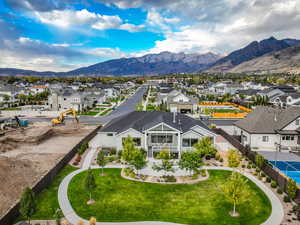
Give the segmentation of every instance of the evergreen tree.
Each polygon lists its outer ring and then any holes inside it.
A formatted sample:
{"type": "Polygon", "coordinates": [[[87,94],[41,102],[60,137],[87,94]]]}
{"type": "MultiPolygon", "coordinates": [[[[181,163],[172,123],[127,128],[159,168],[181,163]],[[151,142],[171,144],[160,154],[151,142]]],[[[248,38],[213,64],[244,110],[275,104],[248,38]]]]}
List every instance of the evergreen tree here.
{"type": "Polygon", "coordinates": [[[29,224],[30,224],[30,219],[35,212],[36,209],[35,198],[34,194],[31,188],[28,187],[23,191],[20,203],[20,207],[19,211],[22,216],[27,219],[29,224]]]}

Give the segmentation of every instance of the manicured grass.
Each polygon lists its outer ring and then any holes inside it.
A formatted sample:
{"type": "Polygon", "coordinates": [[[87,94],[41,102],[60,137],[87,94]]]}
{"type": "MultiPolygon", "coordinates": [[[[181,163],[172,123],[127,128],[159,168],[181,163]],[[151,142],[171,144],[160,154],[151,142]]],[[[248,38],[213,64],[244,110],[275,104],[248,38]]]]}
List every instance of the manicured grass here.
{"type": "Polygon", "coordinates": [[[204,110],[205,114],[216,113],[238,113],[242,112],[241,110],[237,109],[206,109],[204,110]]]}
{"type": "MultiPolygon", "coordinates": [[[[36,197],[36,205],[37,203],[36,211],[32,218],[33,219],[55,219],[53,215],[54,215],[55,211],[60,208],[58,202],[57,193],[59,185],[65,176],[74,171],[77,169],[69,165],[67,165],[55,178],[51,184],[39,194],[36,197]]],[[[19,218],[18,220],[23,220],[23,218],[19,218]]]]}
{"type": "Polygon", "coordinates": [[[232,209],[232,205],[228,203],[219,188],[228,178],[232,172],[226,171],[209,171],[210,175],[209,180],[190,185],[181,184],[177,185],[144,183],[131,181],[124,179],[120,175],[120,169],[105,169],[106,176],[100,176],[100,170],[93,170],[96,179],[97,187],[91,197],[96,201],[94,205],[86,205],[89,195],[84,186],[86,171],[73,178],[70,184],[68,192],[68,196],[75,211],[83,218],[88,219],[92,216],[96,217],[98,221],[107,222],[152,221],[165,221],[185,224],[206,225],[259,225],[268,218],[271,212],[271,206],[269,200],[264,194],[255,184],[250,181],[248,183],[248,188],[251,194],[249,201],[237,207],[237,209],[240,214],[239,218],[233,218],[228,214],[232,209]]]}
{"type": "Polygon", "coordinates": [[[1,109],[4,111],[18,111],[22,109],[19,107],[13,107],[9,108],[1,109]]]}
{"type": "Polygon", "coordinates": [[[79,115],[84,116],[94,116],[98,114],[100,112],[96,111],[91,111],[87,112],[79,115]]]}

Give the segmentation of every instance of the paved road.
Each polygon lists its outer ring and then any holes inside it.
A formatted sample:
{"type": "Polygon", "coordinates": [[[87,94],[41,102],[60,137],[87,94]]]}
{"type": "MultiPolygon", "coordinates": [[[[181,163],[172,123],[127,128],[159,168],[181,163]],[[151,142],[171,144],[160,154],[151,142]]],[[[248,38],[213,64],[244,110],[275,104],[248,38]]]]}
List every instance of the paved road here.
{"type": "MultiPolygon", "coordinates": [[[[113,119],[133,111],[135,111],[136,104],[140,102],[141,101],[143,96],[147,89],[147,86],[143,86],[137,90],[137,92],[124,102],[108,115],[104,116],[95,117],[91,116],[81,116],[79,119],[81,123],[92,124],[103,124],[108,122],[113,119]]],[[[44,118],[40,117],[38,118],[25,118],[27,119],[31,122],[43,122],[48,121],[50,122],[52,118],[44,118]]],[[[70,118],[66,118],[66,120],[73,120],[70,118]]]]}

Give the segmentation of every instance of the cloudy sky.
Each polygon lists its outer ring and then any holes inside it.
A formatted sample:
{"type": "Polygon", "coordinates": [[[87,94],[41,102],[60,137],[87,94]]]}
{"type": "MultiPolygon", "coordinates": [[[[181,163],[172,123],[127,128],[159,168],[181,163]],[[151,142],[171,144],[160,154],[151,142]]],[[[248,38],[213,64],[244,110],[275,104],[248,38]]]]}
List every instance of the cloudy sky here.
{"type": "Polygon", "coordinates": [[[300,0],[294,0],[158,0],[0,0],[0,67],[31,69],[39,71],[51,70],[56,71],[65,71],[115,58],[137,56],[149,53],[157,53],[164,51],[194,53],[205,53],[209,51],[217,53],[228,53],[249,43],[254,40],[260,40],[273,36],[279,39],[284,38],[300,38],[300,0]]]}

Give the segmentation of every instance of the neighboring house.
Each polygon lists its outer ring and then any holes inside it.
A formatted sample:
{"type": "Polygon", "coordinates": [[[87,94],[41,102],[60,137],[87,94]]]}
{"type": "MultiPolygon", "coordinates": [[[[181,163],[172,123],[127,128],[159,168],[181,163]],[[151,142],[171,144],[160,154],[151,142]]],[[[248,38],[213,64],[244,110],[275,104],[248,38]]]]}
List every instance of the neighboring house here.
{"type": "Polygon", "coordinates": [[[243,86],[239,84],[235,83],[225,82],[221,82],[211,86],[209,89],[210,92],[216,94],[221,95],[228,94],[235,95],[238,90],[243,89],[243,86]]]}
{"type": "Polygon", "coordinates": [[[296,91],[294,87],[286,85],[280,85],[278,86],[274,86],[263,90],[258,92],[257,94],[261,96],[268,97],[269,101],[272,103],[274,103],[275,99],[280,96],[287,94],[295,93],[296,91]]]}
{"type": "Polygon", "coordinates": [[[48,87],[44,85],[36,85],[31,87],[30,86],[29,90],[31,94],[36,94],[44,92],[48,90],[48,87]]]}
{"type": "Polygon", "coordinates": [[[298,148],[300,143],[300,107],[290,107],[286,109],[278,109],[264,106],[260,106],[250,113],[249,113],[247,117],[239,121],[235,122],[235,135],[240,135],[242,144],[245,146],[249,145],[252,150],[262,150],[291,149],[298,148]]]}
{"type": "Polygon", "coordinates": [[[198,106],[198,104],[197,106],[198,101],[197,99],[183,94],[184,93],[179,92],[179,93],[167,97],[167,107],[171,112],[186,113],[192,113],[197,110],[198,106]]]}
{"type": "Polygon", "coordinates": [[[116,87],[115,87],[111,84],[99,84],[99,83],[95,85],[96,88],[100,88],[100,89],[104,90],[105,94],[108,98],[114,98],[119,96],[120,94],[120,89],[116,87]]]}
{"type": "Polygon", "coordinates": [[[69,90],[67,90],[63,92],[52,92],[52,93],[48,98],[48,105],[50,110],[57,111],[63,111],[72,108],[79,112],[80,112],[91,106],[92,103],[88,101],[85,94],[83,93],[77,92],[73,92],[69,90]]]}
{"type": "Polygon", "coordinates": [[[273,100],[274,104],[281,107],[290,106],[300,106],[300,93],[297,92],[297,93],[286,94],[278,97],[273,100]]]}
{"type": "Polygon", "coordinates": [[[158,111],[140,111],[142,112],[135,111],[112,120],[99,131],[95,139],[96,147],[109,148],[114,148],[118,151],[122,150],[122,141],[129,136],[133,138],[137,147],[144,149],[147,153],[148,158],[151,158],[164,149],[168,149],[175,158],[180,158],[182,152],[193,150],[193,145],[198,142],[198,140],[204,137],[211,137],[214,142],[216,136],[202,121],[194,119],[182,114],[158,111]]]}

